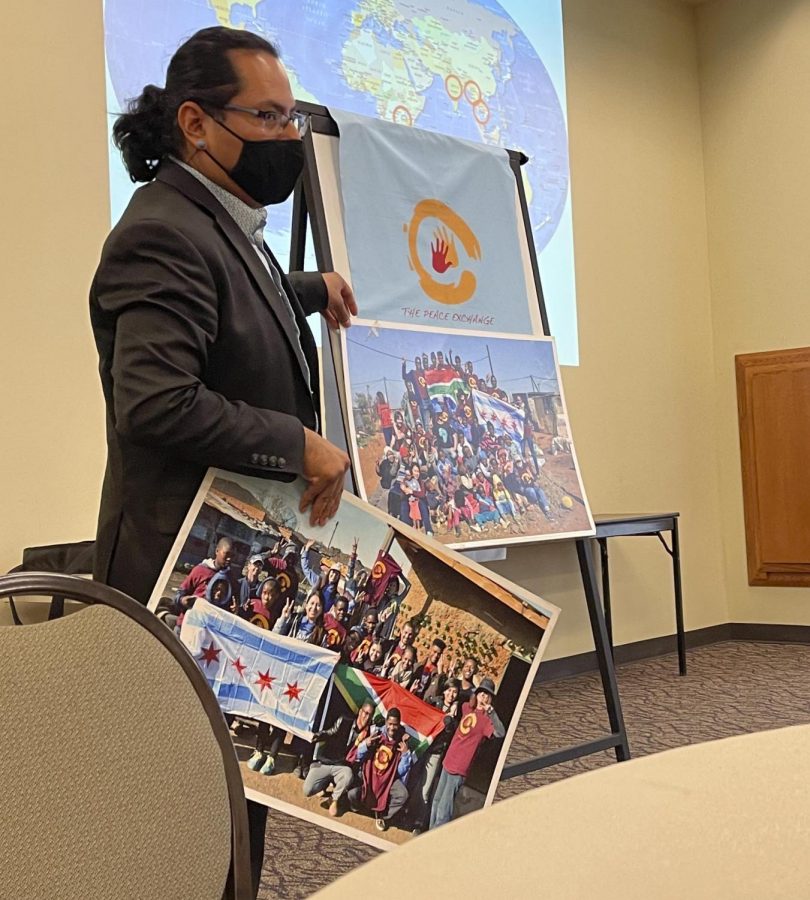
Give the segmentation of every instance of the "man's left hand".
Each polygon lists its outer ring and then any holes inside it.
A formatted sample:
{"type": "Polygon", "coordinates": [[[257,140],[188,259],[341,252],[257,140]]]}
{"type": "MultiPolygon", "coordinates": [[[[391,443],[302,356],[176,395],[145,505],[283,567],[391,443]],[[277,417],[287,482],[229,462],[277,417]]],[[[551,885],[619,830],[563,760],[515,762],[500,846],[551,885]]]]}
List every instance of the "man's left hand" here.
{"type": "Polygon", "coordinates": [[[352,289],[341,275],[336,272],[321,273],[328,291],[328,300],[326,309],[322,313],[329,326],[334,329],[341,327],[349,327],[351,323],[351,316],[358,315],[358,309],[352,289]]]}

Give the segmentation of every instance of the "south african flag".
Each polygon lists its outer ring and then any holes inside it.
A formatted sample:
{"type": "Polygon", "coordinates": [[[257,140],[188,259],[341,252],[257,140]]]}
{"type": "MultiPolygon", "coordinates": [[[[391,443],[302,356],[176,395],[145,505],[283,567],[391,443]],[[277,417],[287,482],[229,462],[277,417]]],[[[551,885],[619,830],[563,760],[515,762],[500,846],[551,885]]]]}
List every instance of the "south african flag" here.
{"type": "Polygon", "coordinates": [[[432,399],[440,399],[448,396],[456,403],[459,394],[465,392],[466,386],[455,368],[448,366],[440,368],[425,370],[424,376],[427,384],[428,395],[432,399]]]}
{"type": "Polygon", "coordinates": [[[371,700],[376,706],[376,713],[386,716],[388,710],[395,707],[400,711],[403,725],[411,738],[411,749],[419,756],[428,748],[433,740],[444,728],[444,713],[423,701],[407,690],[387,679],[374,676],[352,667],[340,664],[335,668],[334,683],[355,715],[364,701],[371,700]]]}

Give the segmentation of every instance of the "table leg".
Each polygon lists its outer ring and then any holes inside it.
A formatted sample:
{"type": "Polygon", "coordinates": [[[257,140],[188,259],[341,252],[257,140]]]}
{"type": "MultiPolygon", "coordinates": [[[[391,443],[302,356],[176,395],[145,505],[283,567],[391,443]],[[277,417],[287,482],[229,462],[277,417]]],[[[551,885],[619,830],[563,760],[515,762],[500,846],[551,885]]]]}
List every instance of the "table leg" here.
{"type": "Polygon", "coordinates": [[[609,645],[612,653],[613,651],[612,613],[611,606],[610,579],[609,570],[609,559],[607,543],[607,538],[597,538],[600,550],[602,593],[602,599],[604,610],[605,621],[609,645]]]}
{"type": "Polygon", "coordinates": [[[687,674],[685,631],[683,608],[679,540],[678,519],[674,518],[672,533],[672,555],[675,601],[676,627],[679,673],[682,677],[687,674]]]}

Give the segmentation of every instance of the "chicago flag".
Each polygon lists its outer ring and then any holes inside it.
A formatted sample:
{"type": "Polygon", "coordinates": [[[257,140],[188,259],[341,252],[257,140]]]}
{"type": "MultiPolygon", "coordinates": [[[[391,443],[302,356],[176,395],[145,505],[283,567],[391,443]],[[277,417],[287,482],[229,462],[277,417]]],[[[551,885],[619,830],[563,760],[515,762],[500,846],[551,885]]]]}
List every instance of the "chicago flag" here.
{"type": "Polygon", "coordinates": [[[508,403],[497,398],[473,389],[472,393],[476,418],[484,428],[489,421],[493,424],[496,435],[506,434],[514,441],[519,442],[523,439],[525,413],[508,403]]]}
{"type": "Polygon", "coordinates": [[[216,695],[223,712],[236,714],[281,727],[306,740],[311,740],[318,705],[339,659],[338,653],[264,630],[199,598],[184,617],[180,638],[194,657],[216,695]]]}

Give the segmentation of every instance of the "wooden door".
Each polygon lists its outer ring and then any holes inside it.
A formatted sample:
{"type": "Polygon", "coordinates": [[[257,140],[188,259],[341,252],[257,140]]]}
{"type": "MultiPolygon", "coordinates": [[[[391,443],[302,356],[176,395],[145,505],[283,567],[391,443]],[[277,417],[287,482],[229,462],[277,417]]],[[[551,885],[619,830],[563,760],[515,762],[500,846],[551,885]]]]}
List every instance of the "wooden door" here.
{"type": "Polygon", "coordinates": [[[736,357],[736,368],[743,489],[749,584],[754,585],[810,586],[810,348],[742,354],[736,357]]]}

